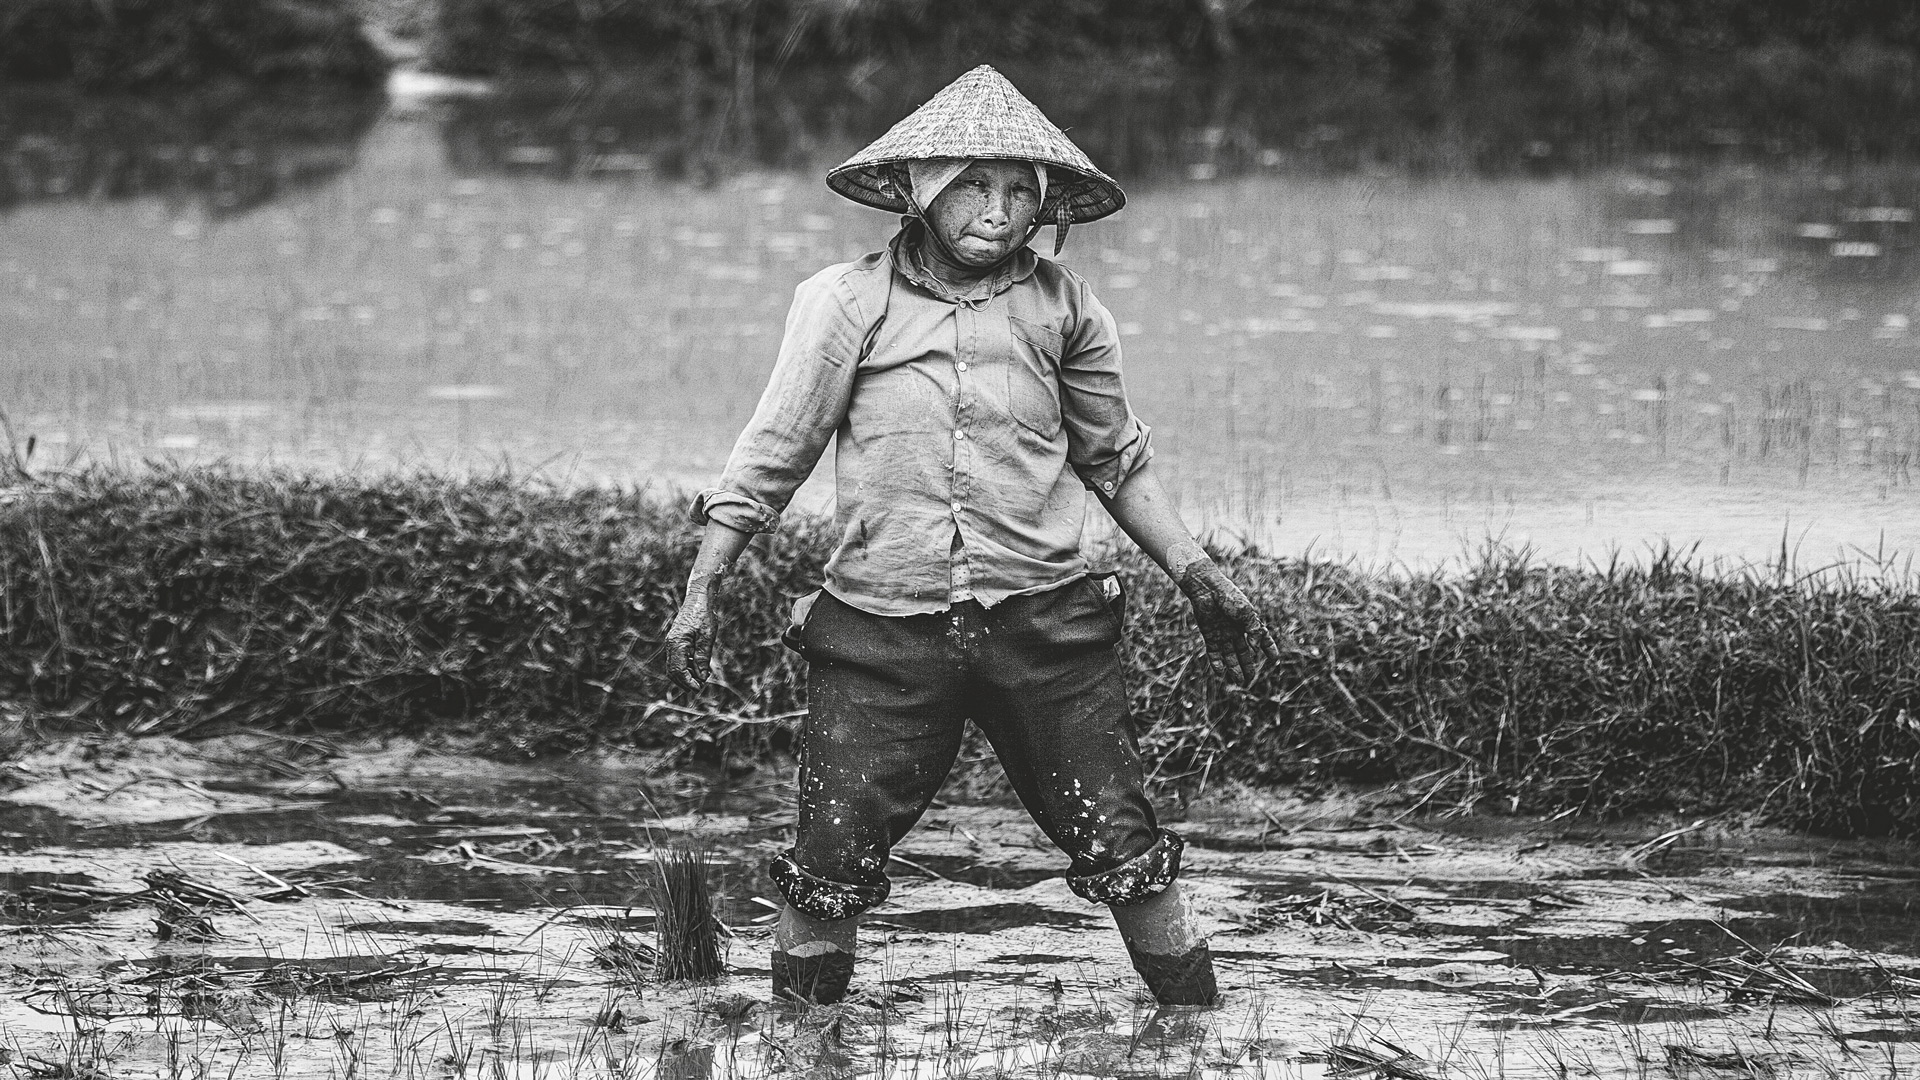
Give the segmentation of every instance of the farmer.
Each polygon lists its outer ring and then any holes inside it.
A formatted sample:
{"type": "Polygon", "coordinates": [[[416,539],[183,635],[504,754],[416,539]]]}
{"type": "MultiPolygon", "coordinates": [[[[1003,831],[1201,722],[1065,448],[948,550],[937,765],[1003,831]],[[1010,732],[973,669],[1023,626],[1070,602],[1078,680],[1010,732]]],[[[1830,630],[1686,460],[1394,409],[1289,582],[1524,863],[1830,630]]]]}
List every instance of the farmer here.
{"type": "Polygon", "coordinates": [[[825,569],[825,589],[798,602],[787,639],[810,663],[795,847],[772,860],[770,875],[784,896],[772,964],[775,995],[829,1004],[845,995],[854,967],[856,918],[888,897],[888,853],[929,807],[955,759],[969,718],[986,734],[1026,810],[1071,860],[1068,883],[1081,898],[1110,906],[1136,969],[1162,1004],[1211,1004],[1217,994],[1211,959],[1179,888],[1182,840],[1160,827],[1146,795],[1115,647],[1123,629],[1117,582],[1091,576],[1080,546],[1087,489],[1186,593],[1214,662],[1244,680],[1278,648],[1251,603],[1185,530],[1151,465],[1150,429],[1132,413],[1122,386],[1116,324],[1081,277],[1027,247],[1042,224],[1054,224],[1056,256],[1070,226],[1119,211],[1124,192],[992,67],[966,73],[826,178],[830,188],[859,203],[905,215],[888,249],[821,271],[798,287],[770,382],[716,486],[697,495],[691,513],[705,534],[668,639],[669,672],[690,692],[705,685],[715,632],[711,595],[753,534],[770,531],[832,437],[836,438],[837,546],[825,569]]]}

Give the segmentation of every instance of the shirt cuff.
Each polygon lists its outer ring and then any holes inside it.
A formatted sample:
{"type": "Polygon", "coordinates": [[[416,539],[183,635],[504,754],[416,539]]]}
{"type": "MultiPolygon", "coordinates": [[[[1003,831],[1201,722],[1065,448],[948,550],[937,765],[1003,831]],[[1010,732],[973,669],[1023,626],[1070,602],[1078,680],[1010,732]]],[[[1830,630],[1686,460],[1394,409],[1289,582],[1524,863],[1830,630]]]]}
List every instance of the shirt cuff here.
{"type": "Polygon", "coordinates": [[[1088,465],[1074,465],[1075,470],[1087,489],[1103,496],[1112,497],[1131,476],[1152,459],[1154,452],[1151,442],[1151,428],[1135,420],[1133,437],[1118,448],[1118,452],[1101,463],[1088,465]]]}
{"type": "Polygon", "coordinates": [[[689,510],[690,516],[694,523],[704,526],[711,521],[748,533],[765,533],[774,531],[779,525],[780,512],[767,505],[740,494],[722,489],[704,489],[697,494],[689,510]]]}

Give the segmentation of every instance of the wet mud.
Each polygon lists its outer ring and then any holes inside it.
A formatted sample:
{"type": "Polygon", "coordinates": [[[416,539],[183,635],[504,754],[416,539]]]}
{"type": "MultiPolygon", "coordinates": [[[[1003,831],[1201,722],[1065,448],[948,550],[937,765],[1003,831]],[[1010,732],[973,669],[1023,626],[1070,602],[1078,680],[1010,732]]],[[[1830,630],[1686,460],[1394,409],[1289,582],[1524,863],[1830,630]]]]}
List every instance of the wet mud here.
{"type": "Polygon", "coordinates": [[[1600,824],[1490,816],[1404,816],[1388,791],[1303,799],[1280,792],[1216,791],[1179,809],[1189,891],[1210,935],[1224,1000],[1216,1009],[1157,1009],[1138,982],[1106,911],[1067,890],[1064,860],[1015,805],[938,805],[898,850],[891,899],[864,919],[852,1001],[811,1010],[768,1000],[775,892],[764,863],[791,841],[791,789],[782,776],[669,774],[632,759],[514,767],[401,743],[346,746],[310,739],[78,741],[33,749],[0,767],[0,1068],[20,1077],[557,1076],[1453,1076],[1920,1076],[1920,850],[1888,842],[1812,838],[1712,821],[1600,824]],[[657,979],[654,853],[674,846],[706,852],[728,976],[708,984],[657,979]]]}

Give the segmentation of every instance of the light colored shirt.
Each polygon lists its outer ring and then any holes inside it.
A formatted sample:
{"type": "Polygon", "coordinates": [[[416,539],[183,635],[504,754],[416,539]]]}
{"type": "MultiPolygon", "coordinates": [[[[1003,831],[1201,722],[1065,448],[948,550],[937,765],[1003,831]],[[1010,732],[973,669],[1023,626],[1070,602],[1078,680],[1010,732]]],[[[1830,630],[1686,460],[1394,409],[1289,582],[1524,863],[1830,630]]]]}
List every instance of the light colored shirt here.
{"type": "Polygon", "coordinates": [[[1150,431],[1132,412],[1122,386],[1118,333],[1111,315],[1076,273],[1025,248],[966,298],[952,295],[907,255],[908,229],[888,249],[820,272],[797,288],[772,376],[716,487],[699,493],[692,510],[696,522],[712,519],[747,532],[769,532],[832,438],[836,440],[836,547],[825,569],[827,591],[858,609],[890,617],[944,611],[959,594],[990,606],[1010,596],[1043,591],[1082,577],[1088,570],[1080,548],[1088,489],[1111,495],[1151,456],[1150,431]]]}

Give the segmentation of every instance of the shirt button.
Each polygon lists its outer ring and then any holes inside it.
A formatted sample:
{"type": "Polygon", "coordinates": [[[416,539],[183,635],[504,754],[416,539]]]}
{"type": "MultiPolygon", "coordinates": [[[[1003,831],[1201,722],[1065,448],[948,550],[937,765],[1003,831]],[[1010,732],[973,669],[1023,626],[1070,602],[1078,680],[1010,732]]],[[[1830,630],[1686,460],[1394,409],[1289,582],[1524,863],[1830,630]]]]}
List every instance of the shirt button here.
{"type": "Polygon", "coordinates": [[[956,430],[954,433],[954,438],[959,441],[963,441],[967,438],[965,430],[956,430]]]}
{"type": "Polygon", "coordinates": [[[957,515],[962,511],[962,505],[958,502],[953,502],[951,505],[952,512],[957,515]]]}
{"type": "Polygon", "coordinates": [[[1113,482],[1103,482],[1103,488],[1110,493],[1113,491],[1115,486],[1113,482]]]}
{"type": "Polygon", "coordinates": [[[961,372],[967,371],[969,366],[964,360],[957,363],[957,370],[961,372]]]}

